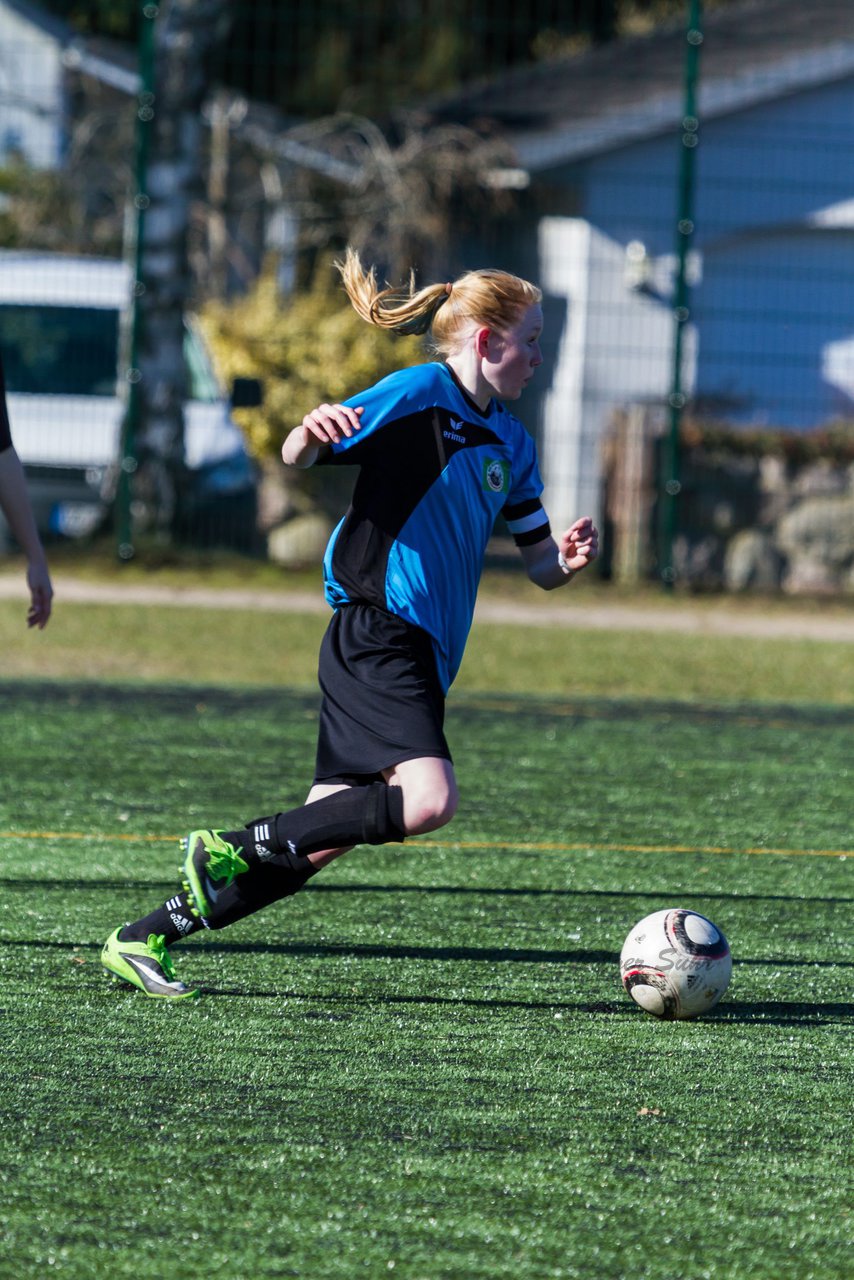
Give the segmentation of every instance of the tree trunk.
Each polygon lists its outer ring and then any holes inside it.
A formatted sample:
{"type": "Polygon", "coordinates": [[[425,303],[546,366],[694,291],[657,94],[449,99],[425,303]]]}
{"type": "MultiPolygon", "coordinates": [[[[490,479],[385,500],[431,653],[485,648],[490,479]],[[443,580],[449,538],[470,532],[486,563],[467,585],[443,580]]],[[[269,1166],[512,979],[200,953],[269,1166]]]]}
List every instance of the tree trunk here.
{"type": "Polygon", "coordinates": [[[203,122],[201,108],[209,87],[205,70],[210,51],[227,30],[228,0],[161,0],[154,33],[155,51],[154,111],[149,154],[141,274],[144,290],[140,299],[139,395],[140,417],[136,446],[138,465],[134,488],[134,511],[138,528],[168,542],[179,520],[182,494],[185,487],[183,403],[187,392],[183,350],[183,319],[192,291],[188,238],[193,201],[203,192],[202,165],[203,122]]]}

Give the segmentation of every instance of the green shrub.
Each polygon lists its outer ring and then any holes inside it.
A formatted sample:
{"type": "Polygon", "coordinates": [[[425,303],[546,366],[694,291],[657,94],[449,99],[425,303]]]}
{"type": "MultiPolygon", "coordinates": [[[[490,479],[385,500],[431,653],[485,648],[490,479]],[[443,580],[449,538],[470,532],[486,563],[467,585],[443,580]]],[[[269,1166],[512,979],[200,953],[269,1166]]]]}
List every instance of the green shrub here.
{"type": "Polygon", "coordinates": [[[684,448],[749,458],[778,457],[793,467],[824,461],[837,465],[846,465],[854,460],[854,421],[842,419],[832,421],[810,430],[797,431],[771,427],[763,428],[747,428],[720,421],[689,417],[682,424],[681,441],[684,448]]]}

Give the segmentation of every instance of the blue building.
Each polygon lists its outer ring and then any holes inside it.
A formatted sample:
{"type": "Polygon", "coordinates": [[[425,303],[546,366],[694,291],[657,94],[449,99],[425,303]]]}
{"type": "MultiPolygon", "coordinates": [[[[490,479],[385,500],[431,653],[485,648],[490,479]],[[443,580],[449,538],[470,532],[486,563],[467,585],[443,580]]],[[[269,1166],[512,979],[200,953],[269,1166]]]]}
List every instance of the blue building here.
{"type": "MultiPolygon", "coordinates": [[[[557,517],[597,507],[602,439],[617,408],[666,400],[673,372],[673,300],[681,134],[695,132],[693,222],[689,260],[690,312],[682,381],[702,409],[730,422],[801,430],[854,414],[854,10],[847,0],[753,0],[708,11],[700,43],[696,121],[684,121],[685,23],[526,69],[477,86],[436,107],[437,118],[460,120],[504,137],[516,160],[494,181],[523,189],[520,216],[511,223],[501,253],[544,284],[551,330],[553,379],[536,404],[550,507],[557,517]]],[[[474,250],[494,259],[495,245],[474,250]]]]}

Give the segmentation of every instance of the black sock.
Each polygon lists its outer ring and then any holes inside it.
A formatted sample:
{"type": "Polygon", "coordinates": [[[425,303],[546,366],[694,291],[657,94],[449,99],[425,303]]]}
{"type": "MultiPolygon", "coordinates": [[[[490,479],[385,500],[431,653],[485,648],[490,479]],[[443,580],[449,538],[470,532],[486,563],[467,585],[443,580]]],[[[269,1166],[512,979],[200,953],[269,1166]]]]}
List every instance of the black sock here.
{"type": "Polygon", "coordinates": [[[167,945],[204,927],[216,930],[238,921],[285,897],[295,894],[318,871],[308,860],[307,853],[362,843],[378,844],[404,841],[402,789],[375,782],[366,786],[350,788],[285,813],[254,820],[238,831],[221,831],[221,837],[239,851],[249,867],[237,876],[220,894],[205,920],[193,913],[186,894],[179,894],[158,910],[121,931],[120,941],[146,940],[149,933],[163,934],[167,945]]]}
{"type": "Polygon", "coordinates": [[[170,899],[162,906],[134,923],[123,927],[119,934],[119,941],[139,941],[146,942],[149,934],[162,935],[167,947],[204,927],[203,922],[190,904],[189,896],[182,891],[170,899]]]}
{"type": "Polygon", "coordinates": [[[260,910],[278,900],[297,893],[318,870],[305,860],[305,866],[299,869],[267,863],[250,866],[249,870],[239,875],[226,889],[221,891],[204,923],[211,930],[221,929],[260,910]]]}
{"type": "Polygon", "coordinates": [[[242,850],[242,855],[251,867],[263,864],[285,866],[301,871],[306,865],[306,855],[317,851],[366,843],[378,845],[389,842],[402,842],[406,835],[403,825],[403,794],[401,788],[378,782],[342,790],[311,803],[277,815],[253,820],[241,831],[223,833],[223,839],[242,850]]]}

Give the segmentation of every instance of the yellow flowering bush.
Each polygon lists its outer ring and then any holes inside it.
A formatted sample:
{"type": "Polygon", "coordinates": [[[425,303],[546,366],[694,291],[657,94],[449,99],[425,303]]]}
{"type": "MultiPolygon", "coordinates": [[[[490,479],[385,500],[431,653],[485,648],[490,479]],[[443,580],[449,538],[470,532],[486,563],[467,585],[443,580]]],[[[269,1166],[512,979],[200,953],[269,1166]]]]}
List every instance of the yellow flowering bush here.
{"type": "Polygon", "coordinates": [[[352,308],[342,289],[334,285],[328,270],[318,270],[311,290],[285,297],[280,296],[273,272],[264,273],[249,294],[232,303],[211,302],[201,311],[200,322],[219,374],[227,386],[235,376],[257,377],[264,383],[264,403],[260,408],[235,410],[235,417],[245,433],[251,452],[259,459],[278,456],[284,438],[310,409],[323,402],[337,402],[372,384],[395,369],[422,362],[425,358],[423,339],[393,335],[364,322],[352,308]]]}

